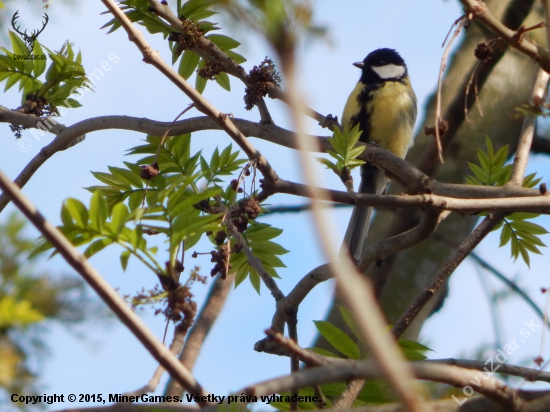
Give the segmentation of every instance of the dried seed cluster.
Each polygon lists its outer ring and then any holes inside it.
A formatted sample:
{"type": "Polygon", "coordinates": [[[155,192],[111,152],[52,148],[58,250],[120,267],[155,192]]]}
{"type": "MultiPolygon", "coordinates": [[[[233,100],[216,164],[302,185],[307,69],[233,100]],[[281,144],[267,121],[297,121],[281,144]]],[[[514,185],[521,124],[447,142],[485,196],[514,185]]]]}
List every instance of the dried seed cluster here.
{"type": "Polygon", "coordinates": [[[198,75],[205,79],[211,80],[215,80],[215,75],[219,74],[222,70],[222,65],[214,61],[208,61],[203,68],[198,70],[198,75]]]}
{"type": "MultiPolygon", "coordinates": [[[[23,106],[25,114],[32,114],[38,117],[50,117],[58,115],[56,107],[49,104],[46,98],[37,94],[33,93],[26,94],[26,102],[24,106],[23,106]]],[[[21,138],[22,131],[26,129],[24,126],[17,124],[10,124],[9,127],[12,132],[17,139],[21,138]]]]}
{"type": "Polygon", "coordinates": [[[203,30],[196,24],[192,21],[184,18],[179,18],[182,23],[184,31],[183,33],[177,32],[172,32],[169,36],[167,40],[177,42],[177,46],[176,53],[179,56],[183,51],[196,47],[197,40],[202,37],[203,30]]]}
{"type": "Polygon", "coordinates": [[[486,43],[479,43],[476,48],[474,52],[474,55],[480,60],[487,64],[493,64],[496,60],[496,58],[494,50],[486,43]]]}
{"type": "Polygon", "coordinates": [[[224,244],[219,246],[218,250],[211,251],[211,262],[215,262],[215,265],[211,271],[211,276],[215,276],[218,272],[221,273],[221,278],[225,279],[231,266],[229,263],[230,255],[229,244],[224,244]]]}
{"type": "Polygon", "coordinates": [[[159,166],[157,162],[156,162],[150,165],[144,165],[140,166],[140,176],[141,178],[146,180],[150,180],[159,174],[159,166]]]}
{"type": "Polygon", "coordinates": [[[275,70],[275,65],[272,60],[266,57],[259,66],[254,66],[252,70],[249,73],[247,80],[248,86],[245,90],[245,97],[244,95],[245,107],[247,110],[251,110],[254,106],[257,100],[267,95],[273,86],[280,87],[281,79],[280,74],[275,70]]]}

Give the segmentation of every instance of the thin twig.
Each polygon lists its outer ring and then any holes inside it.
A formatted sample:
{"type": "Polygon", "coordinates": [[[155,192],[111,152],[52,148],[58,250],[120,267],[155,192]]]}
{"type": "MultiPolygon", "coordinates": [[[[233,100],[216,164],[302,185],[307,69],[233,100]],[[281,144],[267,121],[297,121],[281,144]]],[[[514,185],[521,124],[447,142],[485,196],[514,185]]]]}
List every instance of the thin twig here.
{"type": "Polygon", "coordinates": [[[508,27],[493,16],[485,3],[479,0],[460,0],[467,15],[471,15],[475,20],[483,24],[504,40],[509,45],[520,51],[539,63],[543,69],[550,72],[550,60],[548,51],[545,49],[528,41],[524,36],[518,36],[518,33],[508,27]]]}
{"type": "MultiPolygon", "coordinates": [[[[478,94],[482,90],[494,69],[507,51],[509,42],[512,41],[511,37],[517,33],[513,30],[518,30],[529,14],[534,4],[532,0],[527,1],[523,0],[510,0],[503,14],[502,22],[495,22],[507,30],[510,38],[505,41],[499,42],[494,51],[494,61],[490,64],[484,64],[478,72],[476,84],[478,88],[478,94]]],[[[450,145],[452,141],[456,136],[464,121],[464,91],[468,80],[467,78],[463,84],[457,87],[457,91],[454,97],[447,106],[445,113],[443,117],[448,123],[446,132],[442,137],[442,144],[444,149],[450,145]]],[[[428,145],[423,156],[417,163],[417,167],[432,177],[438,164],[437,160],[437,150],[435,142],[428,145]]],[[[484,3],[474,0],[466,1],[460,0],[464,6],[464,11],[472,17],[479,21],[485,17],[488,11],[484,3]]],[[[473,72],[479,63],[474,62],[471,69],[463,72],[473,72]]],[[[471,99],[466,106],[467,108],[474,104],[475,99],[471,99]]],[[[500,32],[496,35],[500,36],[500,32]]]]}
{"type": "MultiPolygon", "coordinates": [[[[545,372],[530,368],[503,363],[499,363],[495,365],[490,365],[491,369],[491,372],[507,375],[521,377],[528,381],[541,381],[550,383],[550,372],[545,372]]],[[[488,365],[486,361],[469,360],[449,358],[447,359],[434,359],[426,360],[426,362],[459,366],[464,368],[473,369],[481,371],[487,371],[488,365]]]]}
{"type": "Polygon", "coordinates": [[[376,243],[365,248],[361,256],[361,260],[358,265],[359,270],[364,274],[372,264],[381,260],[390,255],[409,248],[420,243],[431,236],[436,229],[439,222],[440,211],[432,209],[428,209],[422,215],[419,224],[412,229],[406,232],[397,235],[376,243]]]}
{"type": "Polygon", "coordinates": [[[327,364],[329,362],[325,358],[310,350],[305,349],[299,346],[294,340],[286,338],[279,332],[273,329],[269,329],[265,331],[266,335],[278,345],[286,349],[291,354],[297,355],[299,359],[307,365],[311,367],[315,366],[319,366],[327,364]]]}
{"type": "Polygon", "coordinates": [[[334,404],[334,409],[346,409],[350,407],[358,396],[366,381],[365,379],[357,379],[359,380],[354,380],[350,382],[337,400],[334,404]]]}
{"type": "Polygon", "coordinates": [[[194,107],[194,103],[191,103],[176,116],[164,133],[159,144],[153,160],[152,163],[153,164],[157,163],[158,157],[158,156],[166,138],[171,129],[177,120],[184,114],[192,108],[194,107]]]}
{"type": "MultiPolygon", "coordinates": [[[[189,320],[180,322],[174,329],[174,337],[169,347],[170,351],[174,356],[178,356],[183,346],[183,342],[187,333],[187,331],[191,322],[189,320]]],[[[124,393],[125,396],[141,396],[141,395],[154,392],[157,388],[161,378],[165,370],[160,364],[156,369],[152,378],[145,386],[134,391],[124,393]]],[[[169,321],[167,321],[168,326],[169,321]]]]}
{"type": "Polygon", "coordinates": [[[458,35],[468,20],[467,16],[463,15],[453,23],[453,26],[458,25],[442,55],[438,77],[438,86],[436,96],[435,121],[435,138],[438,152],[438,156],[440,163],[444,163],[443,156],[443,148],[441,142],[439,130],[439,126],[442,121],[441,114],[441,98],[442,80],[443,72],[445,71],[447,58],[451,46],[454,40],[458,35]]]}

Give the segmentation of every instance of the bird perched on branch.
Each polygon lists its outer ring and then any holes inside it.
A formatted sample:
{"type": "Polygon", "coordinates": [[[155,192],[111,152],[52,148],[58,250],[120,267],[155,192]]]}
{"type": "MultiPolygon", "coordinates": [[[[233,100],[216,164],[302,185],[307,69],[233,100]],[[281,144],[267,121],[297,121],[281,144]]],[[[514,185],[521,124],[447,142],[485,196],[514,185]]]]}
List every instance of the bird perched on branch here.
{"type": "MultiPolygon", "coordinates": [[[[369,144],[375,144],[403,158],[413,143],[413,130],[417,113],[416,97],[411,85],[406,65],[402,57],[394,49],[382,48],[370,53],[362,62],[354,63],[355,66],[361,69],[361,77],[348,98],[342,116],[342,125],[350,130],[358,124],[362,133],[359,141],[369,144]]],[[[344,240],[354,261],[360,261],[369,226],[372,208],[355,206],[344,240]]],[[[375,194],[384,194],[389,181],[384,172],[371,163],[367,163],[361,166],[361,181],[358,193],[375,194]]]]}

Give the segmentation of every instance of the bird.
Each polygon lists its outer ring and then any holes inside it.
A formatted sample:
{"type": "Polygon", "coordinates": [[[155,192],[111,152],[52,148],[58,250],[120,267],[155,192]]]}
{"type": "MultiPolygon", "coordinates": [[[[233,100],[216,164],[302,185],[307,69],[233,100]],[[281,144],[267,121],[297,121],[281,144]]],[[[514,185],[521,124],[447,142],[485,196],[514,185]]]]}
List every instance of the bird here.
{"type": "MultiPolygon", "coordinates": [[[[395,49],[381,48],[370,52],[362,62],[352,63],[361,70],[361,77],[345,103],[341,124],[349,130],[358,125],[361,132],[359,141],[369,144],[374,144],[404,158],[414,139],[413,131],[417,113],[417,100],[410,81],[405,61],[395,49]]],[[[363,250],[373,208],[355,206],[343,241],[355,261],[359,263],[363,250]]],[[[368,162],[360,167],[361,181],[358,193],[373,194],[385,194],[389,181],[384,172],[368,162]]]]}

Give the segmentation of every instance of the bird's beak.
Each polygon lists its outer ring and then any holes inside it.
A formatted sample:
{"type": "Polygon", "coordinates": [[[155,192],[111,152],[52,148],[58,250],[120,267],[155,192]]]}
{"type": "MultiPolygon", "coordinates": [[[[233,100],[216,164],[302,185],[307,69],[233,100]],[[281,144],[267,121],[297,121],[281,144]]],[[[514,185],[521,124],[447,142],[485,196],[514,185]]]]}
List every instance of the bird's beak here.
{"type": "Polygon", "coordinates": [[[354,66],[361,69],[364,67],[364,63],[362,62],[357,62],[352,64],[354,65],[354,66]]]}

